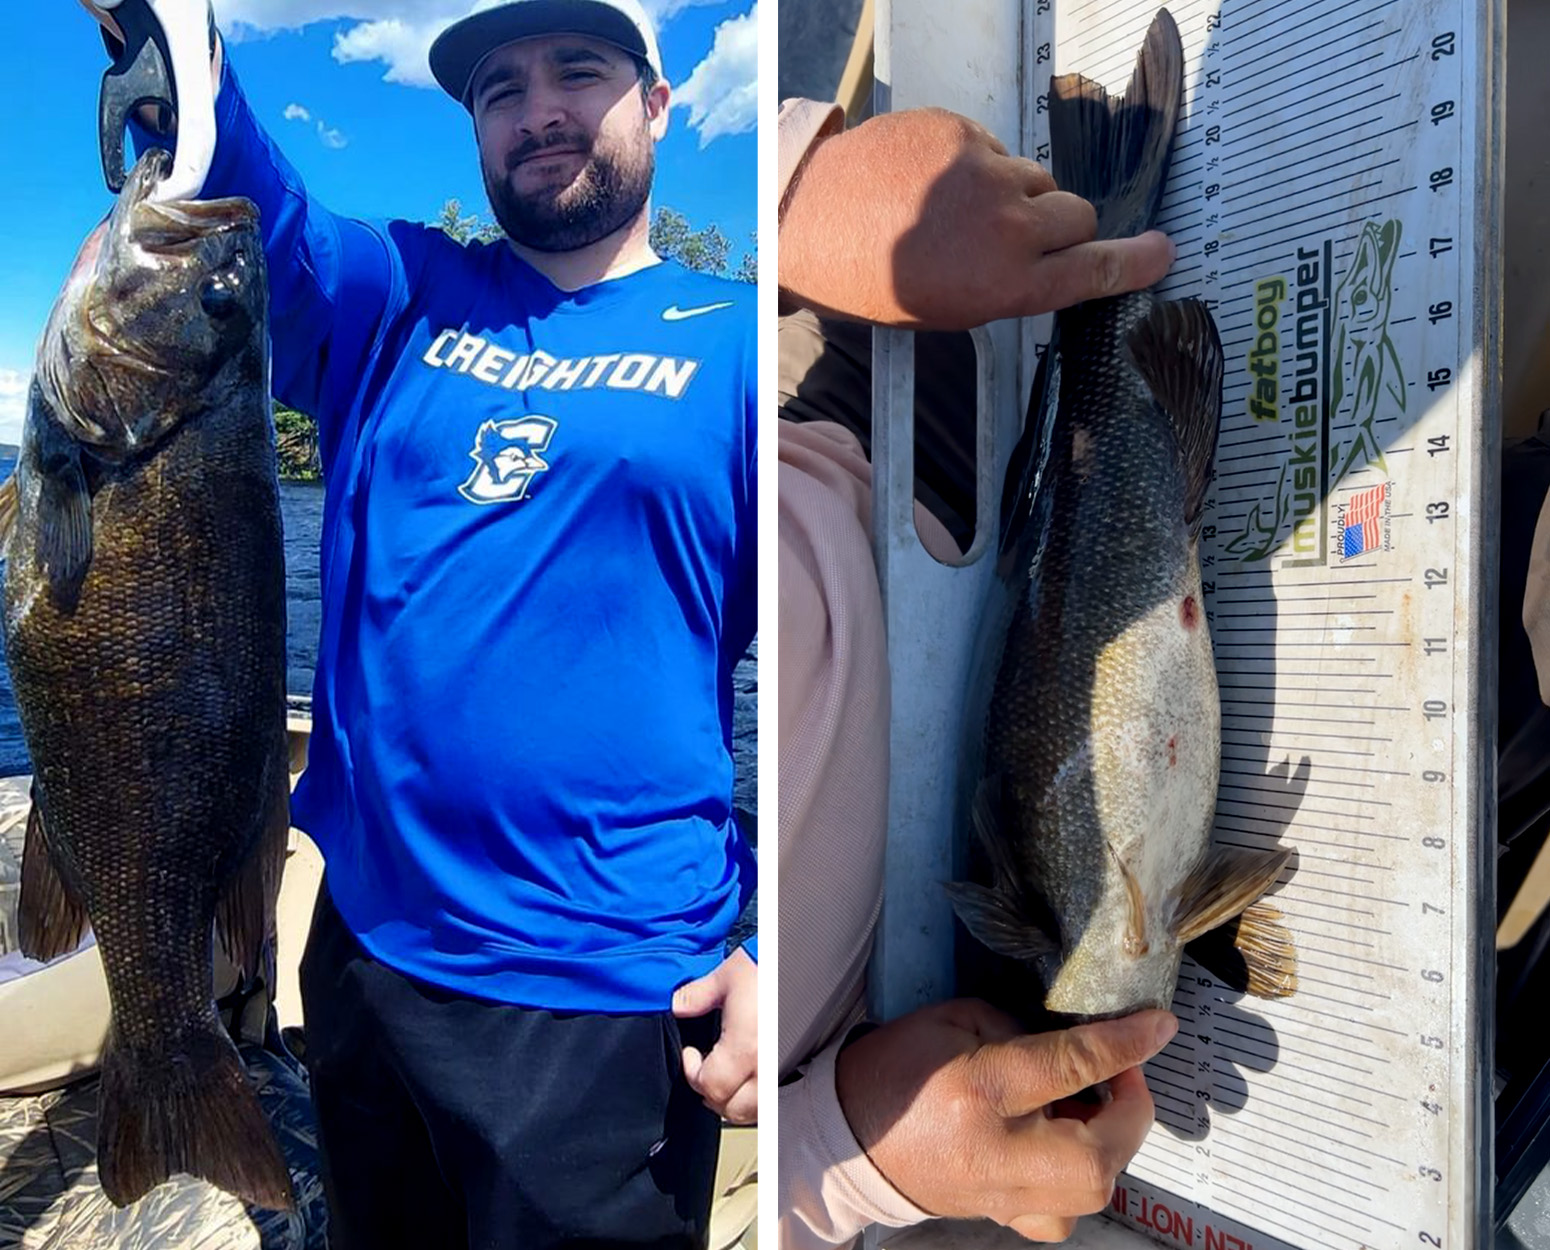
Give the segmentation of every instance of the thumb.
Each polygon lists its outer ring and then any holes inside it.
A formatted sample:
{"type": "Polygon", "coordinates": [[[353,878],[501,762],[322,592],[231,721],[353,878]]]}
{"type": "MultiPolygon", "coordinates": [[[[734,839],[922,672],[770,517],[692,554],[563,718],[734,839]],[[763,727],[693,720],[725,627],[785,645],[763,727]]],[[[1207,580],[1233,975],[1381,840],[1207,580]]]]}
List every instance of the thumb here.
{"type": "Polygon", "coordinates": [[[1004,1117],[1020,1117],[1144,1063],[1163,1048],[1177,1032],[1178,1020],[1167,1011],[1147,1010],[1123,1018],[1082,1025],[1060,1031],[1021,1037],[1008,1042],[980,1047],[973,1059],[983,1066],[982,1085],[992,1106],[1004,1117]]]}
{"type": "Polygon", "coordinates": [[[675,991],[672,1002],[672,1010],[675,1017],[686,1018],[703,1016],[721,1005],[726,998],[726,989],[720,967],[710,974],[681,986],[675,991]]]}

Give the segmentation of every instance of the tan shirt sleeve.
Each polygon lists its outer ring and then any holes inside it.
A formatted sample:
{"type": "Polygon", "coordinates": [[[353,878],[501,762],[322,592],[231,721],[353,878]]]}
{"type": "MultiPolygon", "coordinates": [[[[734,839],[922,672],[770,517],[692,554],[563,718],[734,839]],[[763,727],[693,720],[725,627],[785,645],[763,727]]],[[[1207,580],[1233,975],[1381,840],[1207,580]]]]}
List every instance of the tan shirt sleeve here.
{"type": "Polygon", "coordinates": [[[789,99],[782,104],[778,119],[778,202],[782,204],[798,169],[806,155],[818,139],[828,137],[843,130],[845,119],[843,108],[838,103],[824,103],[803,99],[789,99]]]}
{"type": "MultiPolygon", "coordinates": [[[[778,816],[779,900],[779,1071],[784,1078],[815,1054],[806,1076],[782,1089],[779,1173],[782,1247],[840,1245],[873,1221],[899,1226],[930,1218],[890,1187],[853,1139],[833,1090],[835,1040],[863,1014],[865,971],[880,903],[887,810],[890,695],[882,603],[870,536],[871,468],[853,434],[835,423],[778,422],[779,565],[778,816]]],[[[948,532],[921,506],[916,519],[929,550],[941,556],[957,551],[948,532]]]]}

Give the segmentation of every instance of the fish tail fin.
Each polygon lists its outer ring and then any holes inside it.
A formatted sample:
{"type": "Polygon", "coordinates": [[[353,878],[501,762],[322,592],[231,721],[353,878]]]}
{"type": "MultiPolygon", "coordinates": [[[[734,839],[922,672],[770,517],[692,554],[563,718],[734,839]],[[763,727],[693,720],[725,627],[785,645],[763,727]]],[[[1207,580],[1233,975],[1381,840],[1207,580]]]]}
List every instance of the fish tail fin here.
{"type": "Polygon", "coordinates": [[[99,1172],[103,1190],[116,1206],[126,1206],[178,1172],[198,1176],[254,1205],[279,1210],[294,1210],[294,1198],[289,1171],[232,1043],[216,1023],[198,1025],[179,1039],[176,1052],[146,1053],[111,1042],[103,1056],[98,1143],[99,1172]]]}
{"type": "Polygon", "coordinates": [[[35,780],[31,787],[32,803],[25,831],[19,902],[19,944],[22,953],[32,959],[46,962],[73,951],[79,944],[89,924],[86,907],[68,885],[50,856],[44,818],[35,780]]]}
{"type": "Polygon", "coordinates": [[[1297,986],[1297,961],[1295,944],[1291,933],[1282,923],[1282,913],[1266,900],[1260,899],[1238,917],[1192,941],[1185,947],[1191,957],[1230,989],[1262,998],[1281,998],[1295,993],[1297,986]]]}
{"type": "Polygon", "coordinates": [[[1181,453],[1185,476],[1185,519],[1193,533],[1199,526],[1204,500],[1211,479],[1222,409],[1223,351],[1213,318],[1200,300],[1157,301],[1145,318],[1132,330],[1127,344],[1136,367],[1172,423],[1181,453]]]}
{"type": "Polygon", "coordinates": [[[1058,187],[1092,201],[1097,211],[1098,239],[1134,237],[1152,227],[1166,182],[1182,95],[1183,55],[1178,29],[1167,9],[1160,9],[1150,26],[1128,88],[1122,97],[1112,98],[1101,84],[1075,73],[1053,77],[1049,99],[1052,174],[1058,187]]]}

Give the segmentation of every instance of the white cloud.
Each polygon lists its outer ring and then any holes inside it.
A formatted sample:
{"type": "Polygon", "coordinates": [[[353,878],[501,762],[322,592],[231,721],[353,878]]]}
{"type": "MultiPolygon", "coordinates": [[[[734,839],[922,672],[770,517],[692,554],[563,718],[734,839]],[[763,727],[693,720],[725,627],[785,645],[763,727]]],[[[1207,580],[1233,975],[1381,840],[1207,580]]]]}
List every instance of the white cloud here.
{"type": "MultiPolygon", "coordinates": [[[[335,0],[214,0],[216,15],[224,34],[235,42],[302,27],[318,21],[339,20],[353,23],[336,35],[332,56],[342,64],[379,61],[386,66],[383,80],[418,87],[435,87],[428,65],[428,50],[435,37],[450,23],[475,10],[486,8],[501,0],[335,0]]],[[[726,0],[642,0],[644,6],[659,28],[684,9],[722,3],[726,0]]]]}
{"type": "Polygon", "coordinates": [[[349,144],[347,137],[338,129],[327,125],[323,119],[314,117],[310,110],[298,103],[292,102],[287,105],[283,113],[284,119],[310,124],[315,130],[320,142],[326,147],[337,150],[345,147],[349,144]]]}
{"type": "Polygon", "coordinates": [[[746,14],[721,23],[716,30],[711,51],[696,67],[674,96],[673,104],[690,109],[689,126],[699,132],[701,149],[719,137],[745,132],[755,128],[757,113],[758,48],[758,6],[756,2],[746,14]]]}
{"type": "Polygon", "coordinates": [[[16,445],[20,443],[31,374],[8,368],[0,368],[0,444],[16,445]]]}

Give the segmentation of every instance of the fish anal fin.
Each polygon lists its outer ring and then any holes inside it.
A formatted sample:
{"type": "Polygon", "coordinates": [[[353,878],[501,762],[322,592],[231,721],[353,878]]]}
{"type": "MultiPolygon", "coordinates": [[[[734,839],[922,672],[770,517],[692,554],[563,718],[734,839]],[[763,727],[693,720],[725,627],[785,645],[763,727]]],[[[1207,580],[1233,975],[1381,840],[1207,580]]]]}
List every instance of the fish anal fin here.
{"type": "Polygon", "coordinates": [[[1055,951],[1056,943],[1045,931],[1024,916],[1014,900],[1001,891],[972,883],[954,882],[945,886],[955,912],[973,937],[992,951],[1019,960],[1030,961],[1055,951]]]}
{"type": "Polygon", "coordinates": [[[1180,447],[1185,476],[1185,520],[1193,529],[1198,526],[1214,460],[1222,409],[1223,354],[1215,323],[1201,300],[1159,301],[1129,335],[1129,347],[1134,363],[1156,399],[1171,420],[1180,447]]]}
{"type": "Polygon", "coordinates": [[[1256,851],[1212,846],[1203,861],[1180,887],[1175,929],[1177,941],[1186,944],[1240,915],[1269,889],[1291,858],[1291,848],[1256,851]]]}
{"type": "Polygon", "coordinates": [[[1154,221],[1167,177],[1182,98],[1184,68],[1181,42],[1176,23],[1166,10],[1160,10],[1150,25],[1125,95],[1112,98],[1100,84],[1077,73],[1052,78],[1049,101],[1052,173],[1059,187],[1091,201],[1097,212],[1098,239],[1133,237],[1149,228],[1154,221]]]}
{"type": "Polygon", "coordinates": [[[50,855],[42,810],[34,784],[32,805],[25,833],[19,900],[19,945],[24,956],[45,962],[73,951],[81,942],[89,923],[87,910],[66,883],[50,855]]]}
{"type": "Polygon", "coordinates": [[[1191,957],[1230,989],[1262,998],[1288,997],[1297,990],[1297,965],[1295,943],[1291,933],[1284,925],[1281,911],[1262,898],[1250,906],[1244,913],[1189,943],[1186,948],[1191,957]]]}
{"type": "Polygon", "coordinates": [[[267,984],[272,992],[275,978],[267,965],[273,961],[272,937],[275,924],[276,900],[283,871],[289,831],[288,751],[282,739],[269,760],[269,799],[262,829],[235,876],[230,880],[216,908],[216,934],[227,956],[240,971],[249,986],[261,971],[267,973],[267,984]]]}
{"type": "Polygon", "coordinates": [[[114,1034],[103,1056],[99,1106],[98,1149],[99,1175],[104,1192],[115,1205],[123,1208],[178,1172],[196,1175],[255,1205],[277,1210],[295,1210],[291,1176],[271,1129],[233,1045],[213,1019],[199,1028],[179,1032],[177,1054],[153,1054],[123,1048],[114,1034]]]}

